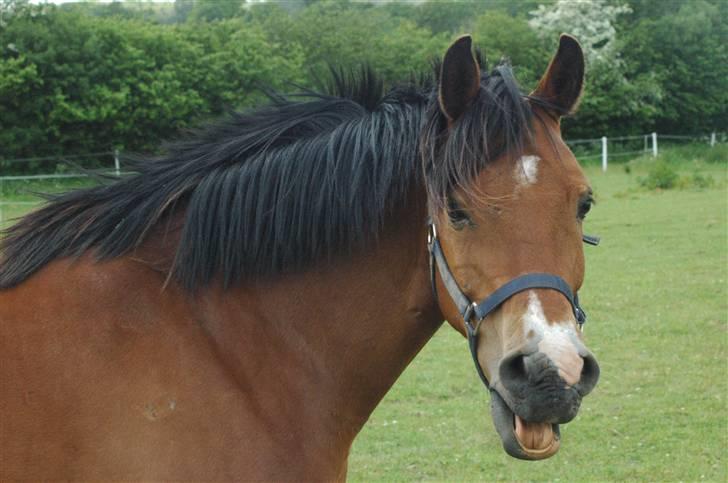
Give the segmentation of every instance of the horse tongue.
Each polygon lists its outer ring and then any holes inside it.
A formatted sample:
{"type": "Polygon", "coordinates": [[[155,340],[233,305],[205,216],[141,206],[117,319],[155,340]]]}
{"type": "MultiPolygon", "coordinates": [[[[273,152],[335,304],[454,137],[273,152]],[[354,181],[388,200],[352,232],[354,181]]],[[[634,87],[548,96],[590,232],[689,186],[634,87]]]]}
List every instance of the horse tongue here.
{"type": "Polygon", "coordinates": [[[525,450],[543,450],[547,448],[554,442],[555,436],[551,423],[545,423],[527,422],[521,419],[518,415],[514,415],[515,423],[515,433],[517,438],[525,450]]]}

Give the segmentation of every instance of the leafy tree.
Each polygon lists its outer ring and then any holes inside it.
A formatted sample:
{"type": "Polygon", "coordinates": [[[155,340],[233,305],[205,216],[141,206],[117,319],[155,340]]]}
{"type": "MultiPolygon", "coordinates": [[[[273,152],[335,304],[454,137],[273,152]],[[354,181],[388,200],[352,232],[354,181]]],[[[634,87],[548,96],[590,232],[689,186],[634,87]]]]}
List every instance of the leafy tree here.
{"type": "Polygon", "coordinates": [[[455,35],[470,31],[492,65],[506,55],[525,89],[531,89],[544,70],[562,30],[576,35],[587,54],[587,85],[580,112],[562,124],[569,137],[589,137],[657,131],[679,133],[724,129],[728,122],[728,51],[724,46],[728,37],[728,3],[723,0],[524,0],[517,2],[504,0],[404,3],[369,3],[346,0],[312,0],[304,2],[254,2],[242,8],[244,1],[180,0],[165,8],[136,4],[86,4],[68,5],[32,4],[27,0],[0,0],[0,159],[107,150],[117,146],[129,150],[146,150],[205,118],[216,116],[229,109],[254,105],[262,100],[261,88],[291,91],[293,85],[314,86],[319,77],[327,76],[329,64],[355,68],[366,62],[376,68],[390,85],[409,78],[412,73],[430,70],[429,59],[442,54],[455,35]]]}
{"type": "Polygon", "coordinates": [[[174,22],[181,23],[186,21],[190,15],[191,12],[194,7],[194,0],[175,0],[173,10],[174,8],[174,22]]]}
{"type": "MultiPolygon", "coordinates": [[[[347,68],[354,68],[367,63],[375,66],[389,84],[409,79],[413,72],[421,72],[429,69],[429,62],[432,57],[444,51],[450,39],[447,34],[433,35],[429,30],[419,27],[410,20],[390,16],[385,9],[356,3],[319,1],[296,15],[286,14],[282,9],[268,10],[263,25],[271,38],[290,46],[305,46],[306,64],[309,84],[315,84],[317,79],[327,75],[329,65],[338,65],[347,68]]],[[[262,18],[262,11],[253,18],[262,18]]]]}
{"type": "Polygon", "coordinates": [[[630,7],[620,4],[609,4],[605,0],[581,1],[559,0],[549,7],[541,6],[533,12],[529,24],[553,51],[560,33],[565,32],[574,35],[581,43],[585,56],[587,70],[584,96],[578,114],[564,122],[563,129],[571,137],[593,137],[599,134],[613,135],[618,133],[637,132],[656,115],[662,94],[660,87],[655,78],[648,74],[630,77],[626,75],[626,66],[621,58],[615,25],[619,16],[630,12],[630,7]],[[639,119],[639,123],[629,121],[639,119]]]}
{"type": "Polygon", "coordinates": [[[654,76],[661,85],[663,95],[659,111],[653,124],[655,129],[669,133],[702,132],[725,129],[728,124],[728,51],[725,44],[728,39],[728,26],[725,21],[728,16],[728,6],[725,2],[716,4],[698,0],[683,3],[677,12],[656,18],[643,18],[624,37],[622,47],[630,74],[637,76],[654,76]]]}
{"type": "Polygon", "coordinates": [[[466,23],[471,19],[482,13],[489,2],[475,1],[443,2],[430,0],[414,8],[412,20],[418,25],[426,28],[435,33],[455,34],[464,32],[459,32],[466,23]]]}
{"type": "Polygon", "coordinates": [[[301,49],[284,52],[268,41],[260,28],[247,25],[240,19],[176,28],[141,21],[92,17],[55,8],[41,16],[15,17],[0,33],[0,45],[7,46],[0,62],[0,155],[5,158],[63,153],[105,151],[117,146],[132,150],[150,149],[201,118],[217,115],[229,108],[249,106],[257,100],[252,90],[259,86],[278,87],[301,71],[302,56],[301,49]]]}
{"type": "Polygon", "coordinates": [[[576,1],[572,0],[558,0],[554,5],[548,6],[541,5],[537,10],[531,12],[532,17],[528,23],[544,38],[550,39],[554,45],[560,33],[566,32],[579,39],[586,58],[591,63],[609,63],[613,65],[618,63],[615,47],[616,30],[615,25],[618,16],[632,11],[627,5],[608,5],[605,0],[576,1]]]}
{"type": "Polygon", "coordinates": [[[222,21],[203,26],[196,24],[187,24],[181,28],[180,33],[189,41],[200,48],[197,61],[201,75],[197,82],[197,91],[206,101],[208,114],[217,114],[236,107],[247,107],[257,103],[264,97],[263,90],[289,90],[292,84],[301,84],[303,80],[304,51],[298,44],[282,44],[270,41],[265,31],[258,26],[246,22],[242,19],[236,18],[222,21]]]}
{"type": "Polygon", "coordinates": [[[530,27],[526,19],[522,17],[514,17],[503,11],[491,10],[476,18],[471,25],[476,45],[480,47],[491,65],[505,58],[509,60],[519,81],[524,88],[533,89],[548,65],[549,56],[553,53],[544,47],[544,42],[540,40],[535,30],[530,27]]]}
{"type": "Polygon", "coordinates": [[[226,19],[240,15],[245,0],[194,0],[194,4],[188,14],[187,19],[194,21],[212,21],[226,19]]]}

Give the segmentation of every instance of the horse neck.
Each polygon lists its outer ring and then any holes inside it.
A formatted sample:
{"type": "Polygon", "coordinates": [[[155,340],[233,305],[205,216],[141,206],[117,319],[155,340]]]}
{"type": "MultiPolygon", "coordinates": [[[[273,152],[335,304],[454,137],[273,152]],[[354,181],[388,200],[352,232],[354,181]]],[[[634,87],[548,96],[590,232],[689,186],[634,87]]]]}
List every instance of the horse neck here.
{"type": "Polygon", "coordinates": [[[426,243],[425,206],[421,200],[409,202],[386,226],[376,247],[340,261],[300,274],[282,276],[272,281],[254,283],[228,290],[212,289],[201,295],[198,318],[209,335],[221,360],[266,423],[268,432],[284,431],[289,436],[299,431],[309,447],[316,447],[325,454],[339,451],[345,460],[350,444],[373,410],[407,365],[435,332],[442,320],[430,290],[426,243]]]}

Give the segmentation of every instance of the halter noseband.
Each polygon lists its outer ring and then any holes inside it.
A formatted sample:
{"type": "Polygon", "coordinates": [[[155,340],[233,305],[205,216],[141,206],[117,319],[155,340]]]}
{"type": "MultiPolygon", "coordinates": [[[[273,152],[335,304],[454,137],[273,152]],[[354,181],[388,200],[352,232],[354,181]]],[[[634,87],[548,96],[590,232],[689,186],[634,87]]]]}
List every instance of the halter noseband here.
{"type": "MultiPolygon", "coordinates": [[[[556,290],[565,296],[570,303],[580,330],[586,320],[586,314],[580,307],[577,295],[573,293],[566,281],[557,275],[546,273],[530,273],[516,277],[495,290],[492,294],[479,303],[471,301],[458,285],[447,263],[441,247],[434,222],[429,219],[427,243],[430,256],[430,276],[433,293],[437,302],[438,297],[435,277],[438,270],[445,287],[463,319],[466,328],[469,348],[478,374],[487,388],[491,387],[477,358],[477,334],[481,323],[488,315],[508,299],[516,294],[529,289],[544,288],[556,290]]],[[[599,237],[584,235],[583,242],[593,245],[599,245],[599,237]]]]}

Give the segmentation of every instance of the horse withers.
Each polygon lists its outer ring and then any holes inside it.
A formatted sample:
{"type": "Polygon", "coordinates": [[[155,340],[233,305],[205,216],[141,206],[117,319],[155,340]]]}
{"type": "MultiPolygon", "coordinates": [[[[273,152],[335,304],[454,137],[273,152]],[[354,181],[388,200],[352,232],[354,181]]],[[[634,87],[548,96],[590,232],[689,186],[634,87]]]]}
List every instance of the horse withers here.
{"type": "Polygon", "coordinates": [[[588,181],[560,135],[559,118],[574,110],[582,90],[584,63],[579,43],[566,35],[534,93],[524,97],[505,63],[488,72],[466,36],[454,42],[437,68],[436,80],[385,91],[375,74],[366,68],[358,75],[335,72],[331,92],[290,99],[274,95],[269,106],[232,117],[170,147],[167,156],[135,164],[136,175],[58,196],[5,231],[0,251],[0,479],[181,479],[344,480],[351,443],[385,393],[445,319],[468,338],[477,370],[491,392],[493,422],[509,455],[535,460],[553,455],[561,444],[557,425],[570,421],[598,379],[599,368],[578,330],[583,317],[576,295],[584,276],[582,221],[592,202],[588,181]]]}

